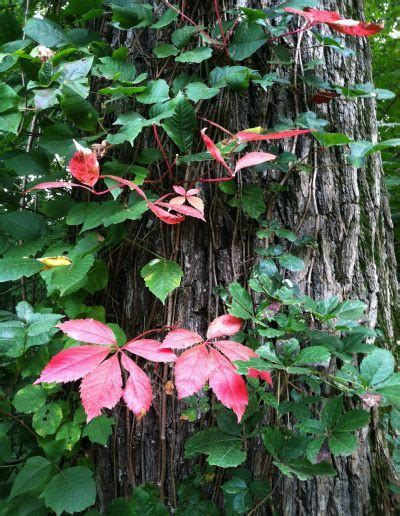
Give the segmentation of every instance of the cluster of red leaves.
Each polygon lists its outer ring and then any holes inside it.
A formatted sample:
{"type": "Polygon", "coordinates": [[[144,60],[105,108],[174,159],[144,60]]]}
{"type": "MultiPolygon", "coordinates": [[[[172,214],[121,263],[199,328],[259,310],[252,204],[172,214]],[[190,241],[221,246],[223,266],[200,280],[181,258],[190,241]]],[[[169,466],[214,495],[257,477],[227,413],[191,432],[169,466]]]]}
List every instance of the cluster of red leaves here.
{"type": "MultiPolygon", "coordinates": [[[[274,160],[278,157],[273,154],[259,151],[247,153],[236,162],[234,170],[231,168],[223,157],[221,152],[213,141],[206,134],[207,127],[201,130],[201,136],[209,153],[218,162],[228,171],[228,177],[215,179],[203,180],[205,182],[215,182],[228,181],[234,178],[237,172],[245,168],[253,166],[270,161],[274,160]]],[[[299,130],[290,130],[264,134],[247,130],[241,131],[234,135],[231,140],[236,140],[237,144],[259,141],[281,139],[306,134],[312,131],[308,129],[303,129],[299,130]]]]}
{"type": "MultiPolygon", "coordinates": [[[[123,398],[127,406],[136,416],[141,417],[149,410],[153,397],[150,381],[145,372],[130,358],[130,354],[155,362],[176,362],[175,376],[179,399],[195,393],[202,389],[207,381],[222,404],[234,411],[240,421],[248,403],[248,396],[245,382],[232,362],[236,360],[247,360],[257,356],[255,352],[239,343],[219,338],[233,335],[241,329],[242,320],[230,315],[225,315],[215,319],[209,326],[206,341],[197,333],[183,329],[176,329],[169,332],[163,342],[139,336],[118,348],[114,334],[110,328],[101,322],[91,319],[71,320],[57,325],[68,337],[87,344],[65,349],[54,356],[34,384],[42,383],[67,382],[82,379],[80,388],[81,400],[89,421],[100,414],[103,408],[112,409],[123,398]],[[185,350],[178,358],[172,349],[185,350]],[[129,375],[124,386],[122,371],[129,375]]],[[[270,373],[249,369],[249,376],[259,377],[272,385],[270,373]]]]}
{"type": "MultiPolygon", "coordinates": [[[[206,340],[199,334],[185,329],[178,329],[170,331],[163,342],[162,349],[186,350],[178,358],[175,365],[175,381],[179,399],[189,396],[201,390],[207,382],[220,402],[225,406],[233,410],[240,422],[248,403],[248,395],[245,381],[237,371],[233,361],[240,360],[246,361],[258,355],[253,350],[235,341],[220,339],[236,334],[242,328],[242,320],[230,315],[224,315],[211,322],[207,331],[206,340]]],[[[267,372],[249,368],[249,376],[258,377],[272,385],[271,375],[267,372]]]]}
{"type": "Polygon", "coordinates": [[[290,7],[286,7],[285,11],[290,13],[299,15],[303,17],[307,20],[307,26],[302,30],[306,30],[318,24],[323,24],[328,25],[331,29],[344,34],[355,36],[371,36],[378,33],[384,29],[384,25],[379,23],[367,23],[350,19],[343,19],[338,12],[327,11],[311,8],[307,8],[303,11],[290,7]]]}
{"type": "Polygon", "coordinates": [[[135,190],[146,202],[150,210],[161,220],[169,224],[177,224],[183,222],[185,216],[189,216],[200,219],[204,221],[204,207],[201,203],[201,199],[196,198],[199,206],[201,205],[202,209],[196,208],[193,200],[196,196],[193,192],[189,195],[185,194],[185,198],[192,206],[182,205],[185,203],[173,202],[165,202],[164,200],[174,194],[168,194],[153,202],[149,201],[144,191],[133,182],[114,175],[100,175],[100,167],[98,162],[96,153],[89,149],[85,148],[78,143],[74,141],[77,151],[73,156],[69,164],[69,170],[72,176],[83,184],[79,184],[63,181],[39,183],[27,191],[72,187],[82,188],[96,195],[103,195],[116,188],[127,186],[132,190],[135,190]],[[117,182],[115,185],[105,190],[99,192],[93,189],[99,179],[109,178],[117,182]]]}

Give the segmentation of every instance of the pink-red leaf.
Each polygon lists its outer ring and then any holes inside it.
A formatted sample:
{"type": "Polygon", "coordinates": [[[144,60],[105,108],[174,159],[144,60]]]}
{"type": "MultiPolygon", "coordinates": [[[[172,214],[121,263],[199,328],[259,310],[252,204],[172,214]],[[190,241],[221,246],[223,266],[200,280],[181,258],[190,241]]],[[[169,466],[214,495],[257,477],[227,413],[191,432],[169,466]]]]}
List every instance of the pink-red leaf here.
{"type": "Polygon", "coordinates": [[[248,402],[248,395],[245,382],[241,376],[237,373],[235,368],[227,358],[223,356],[220,352],[210,348],[209,352],[210,362],[210,369],[209,384],[216,396],[221,402],[225,406],[232,409],[240,422],[246,409],[248,402]]]}
{"type": "Polygon", "coordinates": [[[180,215],[175,215],[167,211],[153,203],[149,202],[147,204],[149,208],[159,219],[168,224],[178,224],[184,221],[185,217],[186,216],[180,215]]]}
{"type": "Polygon", "coordinates": [[[151,361],[158,362],[169,362],[174,361],[178,358],[171,350],[163,347],[162,343],[156,340],[150,339],[137,339],[129,342],[125,345],[123,349],[127,350],[139,356],[151,361]]]}
{"type": "Polygon", "coordinates": [[[275,160],[278,157],[270,153],[262,152],[252,152],[248,153],[237,161],[235,169],[235,174],[242,169],[248,167],[253,166],[269,161],[275,160]]]}
{"type": "Polygon", "coordinates": [[[191,395],[201,390],[206,383],[209,375],[209,354],[205,345],[201,344],[185,351],[178,359],[175,366],[175,381],[178,393],[178,398],[181,399],[191,395]]]}
{"type": "Polygon", "coordinates": [[[125,389],[123,391],[123,397],[126,404],[131,411],[137,416],[141,417],[148,411],[151,405],[153,397],[150,381],[148,377],[140,367],[132,360],[122,353],[121,358],[123,367],[129,372],[129,377],[126,383],[125,389]]]}
{"type": "Polygon", "coordinates": [[[200,219],[204,221],[205,221],[203,213],[196,209],[189,206],[178,204],[174,204],[156,201],[156,205],[164,208],[171,209],[177,212],[178,213],[200,219]]]}
{"type": "Polygon", "coordinates": [[[302,129],[298,130],[290,130],[282,131],[275,133],[262,134],[249,131],[242,131],[236,134],[235,136],[238,140],[241,143],[253,141],[271,140],[280,139],[306,134],[312,132],[311,130],[307,129],[302,129]]]}
{"type": "Polygon", "coordinates": [[[165,338],[162,344],[162,348],[181,349],[185,349],[194,345],[202,342],[203,338],[197,333],[189,330],[183,329],[175,329],[177,330],[170,331],[165,338]]]}
{"type": "Polygon", "coordinates": [[[230,175],[234,175],[232,171],[224,159],[220,151],[212,140],[205,133],[207,129],[205,128],[201,130],[201,136],[205,144],[208,151],[215,160],[220,163],[226,168],[230,175]]]}
{"type": "Polygon", "coordinates": [[[107,360],[103,362],[84,378],[81,383],[80,390],[82,403],[87,416],[88,421],[101,414],[102,408],[106,408],[111,409],[117,404],[121,397],[122,393],[122,379],[120,367],[117,353],[107,360]]]}
{"type": "Polygon", "coordinates": [[[91,346],[87,345],[65,349],[54,356],[43,370],[40,376],[34,383],[36,384],[40,383],[67,382],[78,380],[92,371],[101,362],[105,359],[109,352],[108,348],[101,346],[91,346]]]}
{"type": "Polygon", "coordinates": [[[116,343],[115,335],[109,327],[102,323],[93,319],[90,318],[86,319],[71,320],[57,325],[55,326],[59,328],[70,337],[76,340],[88,343],[104,345],[108,346],[115,345],[116,343]]]}
{"type": "Polygon", "coordinates": [[[135,190],[138,194],[140,196],[147,201],[147,197],[143,190],[139,187],[132,181],[122,178],[118,176],[110,175],[102,175],[101,178],[109,178],[120,183],[116,186],[128,186],[131,190],[135,190]]]}
{"type": "Polygon", "coordinates": [[[208,328],[207,335],[207,339],[211,339],[220,337],[225,336],[230,336],[235,334],[240,331],[243,323],[242,319],[240,319],[229,314],[218,317],[211,322],[208,328]]]}
{"type": "Polygon", "coordinates": [[[53,189],[62,188],[70,188],[75,187],[84,189],[93,192],[93,190],[92,189],[85,186],[65,181],[56,181],[52,182],[46,182],[37,184],[26,191],[29,192],[35,190],[53,189]]]}
{"type": "Polygon", "coordinates": [[[77,152],[72,157],[69,164],[69,168],[71,175],[87,186],[93,187],[98,181],[100,174],[100,169],[96,154],[89,149],[85,148],[78,143],[74,141],[77,148],[77,152]]]}

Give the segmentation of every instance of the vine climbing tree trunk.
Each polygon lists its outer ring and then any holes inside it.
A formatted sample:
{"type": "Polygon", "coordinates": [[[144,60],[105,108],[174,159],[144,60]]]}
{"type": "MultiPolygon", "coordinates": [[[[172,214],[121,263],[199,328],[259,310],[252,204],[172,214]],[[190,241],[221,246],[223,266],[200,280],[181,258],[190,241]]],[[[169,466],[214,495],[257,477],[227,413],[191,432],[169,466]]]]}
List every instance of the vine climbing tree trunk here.
{"type": "MultiPolygon", "coordinates": [[[[382,328],[389,341],[394,337],[396,298],[396,280],[390,216],[379,154],[370,157],[365,167],[358,170],[346,162],[347,146],[320,149],[309,136],[285,141],[281,148],[297,155],[307,167],[286,174],[278,171],[265,173],[261,180],[266,189],[267,215],[300,234],[315,237],[316,245],[304,252],[305,269],[294,277],[309,295],[320,298],[335,294],[343,298],[358,297],[367,303],[370,324],[382,328]],[[281,186],[279,194],[272,184],[281,186]]],[[[185,327],[204,334],[210,320],[224,311],[216,288],[237,280],[246,286],[248,272],[255,259],[252,249],[257,244],[254,225],[240,210],[228,207],[223,201],[224,193],[211,183],[202,185],[207,223],[187,221],[179,226],[164,226],[154,219],[132,224],[125,244],[109,256],[111,279],[106,297],[107,312],[133,336],[149,328],[181,322],[185,327]],[[177,260],[184,271],[181,286],[171,294],[163,307],[146,289],[140,276],[140,269],[154,257],[153,252],[177,260]]],[[[247,65],[264,73],[275,72],[294,83],[293,91],[282,85],[275,85],[266,92],[260,88],[251,88],[244,95],[224,88],[216,99],[201,102],[196,113],[199,117],[213,121],[232,131],[258,126],[270,127],[284,118],[292,119],[309,110],[313,89],[301,78],[308,74],[306,64],[315,58],[321,61],[313,72],[323,81],[342,85],[371,82],[371,56],[366,38],[346,38],[346,45],[355,53],[346,59],[334,48],[319,46],[307,32],[284,37],[282,43],[290,52],[293,62],[291,70],[281,64],[267,43],[247,65]]],[[[208,424],[206,415],[193,425],[180,418],[181,409],[167,383],[171,378],[170,365],[157,369],[156,397],[151,411],[138,422],[124,406],[116,410],[117,424],[110,448],[94,450],[101,485],[100,504],[104,509],[115,496],[129,496],[133,486],[148,482],[158,483],[162,497],[173,507],[177,502],[177,482],[188,474],[188,462],[184,458],[184,441],[194,429],[208,424]]],[[[300,482],[294,479],[282,479],[257,445],[249,455],[249,467],[273,485],[273,506],[279,515],[355,515],[390,512],[390,500],[386,498],[384,485],[391,472],[384,443],[373,418],[371,428],[359,434],[360,445],[356,455],[336,460],[337,477],[300,482]]],[[[374,100],[358,98],[330,102],[317,108],[317,117],[329,121],[329,131],[346,133],[351,139],[376,141],[377,133],[374,100]]],[[[104,25],[108,40],[124,40],[131,60],[138,67],[171,83],[181,70],[171,62],[157,71],[151,52],[155,43],[145,29],[114,33],[104,25]]],[[[363,1],[333,0],[324,2],[326,8],[356,19],[363,19],[363,1]]],[[[204,19],[209,23],[211,4],[186,1],[186,12],[201,25],[204,19]]],[[[233,7],[268,8],[268,1],[219,1],[221,14],[233,7]]],[[[189,163],[178,167],[179,180],[196,176],[203,164],[189,163]]],[[[135,143],[135,150],[156,145],[149,130],[147,143],[144,138],[135,143]]],[[[215,485],[221,484],[224,476],[222,472],[215,475],[215,485]]],[[[204,150],[199,137],[194,153],[204,150]]],[[[225,57],[221,53],[216,59],[223,67],[225,57]]],[[[202,69],[194,66],[192,72],[202,74],[202,69]]],[[[257,510],[261,514],[270,509],[263,506],[257,510]]],[[[134,158],[130,147],[125,158],[134,158]]],[[[215,127],[209,127],[208,134],[212,137],[215,127]]],[[[239,181],[249,181],[248,177],[239,177],[239,181]]],[[[200,120],[200,128],[208,124],[200,120]]],[[[157,178],[158,169],[151,172],[157,178]]]]}

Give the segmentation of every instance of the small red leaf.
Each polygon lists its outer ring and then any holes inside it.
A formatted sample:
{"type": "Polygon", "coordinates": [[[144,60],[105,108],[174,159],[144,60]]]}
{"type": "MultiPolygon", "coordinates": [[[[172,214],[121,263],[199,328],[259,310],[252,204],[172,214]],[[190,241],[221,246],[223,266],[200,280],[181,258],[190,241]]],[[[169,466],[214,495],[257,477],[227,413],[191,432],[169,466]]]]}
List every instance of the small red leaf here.
{"type": "Polygon", "coordinates": [[[189,330],[183,329],[178,329],[169,332],[165,338],[162,344],[162,348],[181,349],[185,349],[192,346],[192,345],[201,343],[204,339],[197,333],[189,330]]]}
{"type": "Polygon", "coordinates": [[[63,181],[56,181],[52,182],[46,182],[37,184],[26,191],[29,192],[35,190],[53,189],[75,187],[84,189],[92,192],[94,191],[90,188],[86,187],[85,186],[69,182],[63,181]]]}
{"type": "Polygon", "coordinates": [[[101,362],[105,359],[109,352],[109,349],[102,346],[88,346],[88,345],[65,349],[54,356],[43,370],[39,378],[33,383],[37,384],[39,383],[68,382],[78,380],[92,371],[101,362]]]}
{"type": "Polygon", "coordinates": [[[220,163],[226,168],[230,175],[234,175],[232,171],[224,159],[220,151],[211,139],[205,133],[207,129],[208,128],[205,128],[201,130],[201,136],[205,144],[208,151],[215,160],[220,163]]]}
{"type": "Polygon", "coordinates": [[[269,161],[275,160],[278,157],[270,153],[262,152],[252,152],[248,153],[237,161],[235,169],[235,174],[242,169],[248,167],[253,166],[269,161]]]}
{"type": "Polygon", "coordinates": [[[89,149],[85,148],[75,141],[74,141],[77,151],[72,157],[69,164],[69,168],[71,175],[87,186],[93,187],[98,181],[100,174],[100,169],[96,154],[89,149]]]}
{"type": "Polygon", "coordinates": [[[340,97],[340,94],[336,93],[337,92],[325,91],[318,91],[312,98],[312,102],[315,104],[321,104],[328,103],[335,98],[340,97]]]}
{"type": "Polygon", "coordinates": [[[235,334],[240,331],[243,323],[242,319],[240,319],[229,314],[215,318],[210,324],[207,333],[207,339],[211,339],[220,337],[225,336],[230,336],[235,334]]]}
{"type": "Polygon", "coordinates": [[[131,411],[137,416],[141,417],[148,411],[152,403],[153,395],[149,378],[140,367],[138,367],[136,363],[124,354],[122,354],[121,359],[123,367],[128,371],[130,375],[126,383],[125,389],[123,391],[123,397],[126,404],[131,411]]]}
{"type": "Polygon", "coordinates": [[[171,209],[175,211],[184,215],[189,216],[200,219],[204,221],[205,221],[203,213],[196,209],[189,206],[178,204],[174,204],[156,201],[156,205],[164,208],[171,209]]]}
{"type": "Polygon", "coordinates": [[[117,404],[121,397],[122,393],[122,379],[120,367],[117,353],[110,358],[102,363],[82,380],[80,388],[82,404],[87,415],[88,421],[101,414],[101,409],[106,408],[111,409],[117,404]]]}
{"type": "Polygon", "coordinates": [[[147,204],[149,208],[159,219],[168,224],[178,224],[184,221],[185,217],[182,215],[175,215],[167,211],[153,203],[149,202],[147,204]]]}
{"type": "Polygon", "coordinates": [[[120,184],[115,186],[128,186],[131,190],[135,190],[138,194],[140,196],[147,201],[147,197],[143,190],[139,187],[132,181],[122,178],[118,176],[110,175],[102,175],[101,178],[109,178],[120,183],[120,184]]]}
{"type": "Polygon", "coordinates": [[[241,143],[253,141],[271,140],[280,139],[306,134],[312,132],[311,130],[307,129],[303,129],[299,130],[290,130],[282,131],[275,133],[262,134],[258,133],[253,133],[249,131],[242,131],[236,134],[235,136],[239,141],[241,143]]]}
{"type": "Polygon", "coordinates": [[[216,396],[221,402],[225,406],[232,409],[240,422],[246,409],[248,402],[248,395],[245,382],[241,376],[237,373],[235,368],[228,359],[223,356],[220,352],[210,348],[209,352],[210,360],[210,371],[209,384],[216,396]]]}
{"type": "Polygon", "coordinates": [[[191,395],[201,390],[206,383],[209,375],[209,354],[206,345],[202,344],[185,351],[178,359],[175,366],[175,381],[178,393],[178,398],[181,399],[191,395]]]}
{"type": "Polygon", "coordinates": [[[169,349],[164,348],[162,344],[159,341],[151,339],[137,339],[129,342],[122,348],[127,350],[139,356],[151,361],[158,362],[171,362],[176,360],[177,356],[169,349]]]}
{"type": "Polygon", "coordinates": [[[104,345],[108,346],[117,344],[116,343],[115,335],[109,327],[98,321],[90,318],[88,319],[71,320],[57,325],[55,326],[59,328],[70,337],[76,340],[88,343],[104,345]]]}

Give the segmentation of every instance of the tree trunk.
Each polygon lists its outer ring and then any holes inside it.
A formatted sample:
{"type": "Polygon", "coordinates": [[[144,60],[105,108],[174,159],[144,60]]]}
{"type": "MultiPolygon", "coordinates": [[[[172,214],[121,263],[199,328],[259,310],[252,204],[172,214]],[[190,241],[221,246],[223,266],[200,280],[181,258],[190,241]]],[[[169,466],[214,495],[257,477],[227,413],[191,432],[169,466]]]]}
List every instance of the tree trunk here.
{"type": "MultiPolygon", "coordinates": [[[[309,295],[320,298],[335,294],[343,298],[357,297],[368,303],[369,320],[383,329],[389,340],[393,339],[396,301],[396,279],[390,215],[379,154],[373,155],[363,169],[356,169],[345,162],[346,148],[320,149],[309,137],[285,141],[283,148],[293,152],[310,165],[310,172],[296,172],[286,177],[280,172],[269,173],[262,179],[265,185],[283,180],[287,189],[276,197],[272,194],[268,196],[269,216],[302,235],[314,236],[318,245],[305,254],[306,269],[295,278],[309,295]]],[[[221,303],[213,289],[236,280],[245,285],[248,271],[254,259],[255,238],[252,223],[238,210],[228,208],[219,189],[211,184],[204,184],[202,190],[206,205],[207,224],[187,220],[180,226],[166,226],[153,219],[131,225],[128,231],[131,242],[109,257],[111,278],[106,301],[107,311],[132,337],[149,328],[180,321],[184,327],[204,333],[209,320],[222,313],[221,303]],[[154,257],[140,246],[175,259],[181,264],[184,274],[181,286],[168,298],[164,308],[144,287],[139,270],[154,257]]],[[[100,508],[104,509],[115,496],[130,496],[132,487],[147,482],[157,483],[166,502],[175,506],[177,482],[188,474],[190,464],[184,457],[184,442],[194,429],[207,423],[203,420],[193,425],[180,419],[181,406],[174,395],[166,395],[164,385],[171,376],[171,367],[158,369],[159,379],[154,389],[156,395],[152,410],[139,422],[124,407],[118,407],[115,435],[109,448],[96,450],[97,471],[100,482],[100,508]]],[[[277,514],[289,515],[353,515],[389,513],[390,507],[384,491],[389,465],[386,448],[374,421],[370,429],[361,433],[359,450],[354,456],[333,461],[338,473],[336,477],[301,482],[294,479],[282,479],[271,467],[265,468],[264,455],[259,446],[249,453],[249,465],[256,475],[270,479],[275,488],[273,505],[277,514]]],[[[309,109],[310,91],[298,80],[292,94],[286,86],[275,86],[267,93],[255,86],[242,95],[223,89],[215,101],[205,101],[198,109],[199,115],[222,125],[232,131],[260,125],[269,128],[282,117],[292,118],[309,109]]],[[[315,70],[322,79],[335,84],[350,84],[371,82],[371,55],[366,39],[346,37],[346,45],[355,51],[354,56],[345,58],[333,49],[316,46],[315,39],[305,33],[284,38],[295,60],[291,70],[271,63],[269,44],[261,48],[249,66],[259,70],[263,74],[273,71],[292,80],[303,71],[303,64],[313,59],[322,59],[324,63],[315,70]]],[[[343,132],[353,139],[377,140],[377,131],[374,100],[357,98],[332,102],[316,109],[318,117],[328,119],[331,132],[343,132]]],[[[150,55],[155,42],[146,30],[117,34],[123,38],[133,61],[155,75],[157,71],[150,55]]],[[[333,0],[324,2],[326,9],[339,11],[343,16],[363,19],[362,1],[333,0]]],[[[186,2],[193,19],[210,23],[211,2],[186,2]]],[[[198,164],[179,169],[180,178],[197,176],[198,164]]],[[[236,6],[267,7],[269,2],[237,0],[236,6]]],[[[160,76],[171,83],[178,70],[172,66],[166,68],[160,76]]],[[[235,2],[220,2],[221,9],[235,6],[235,2]]],[[[141,140],[137,146],[152,146],[141,140]]],[[[204,149],[199,141],[196,152],[204,149]]],[[[222,482],[222,472],[215,481],[222,482]]],[[[260,507],[260,514],[268,510],[260,507]]]]}

